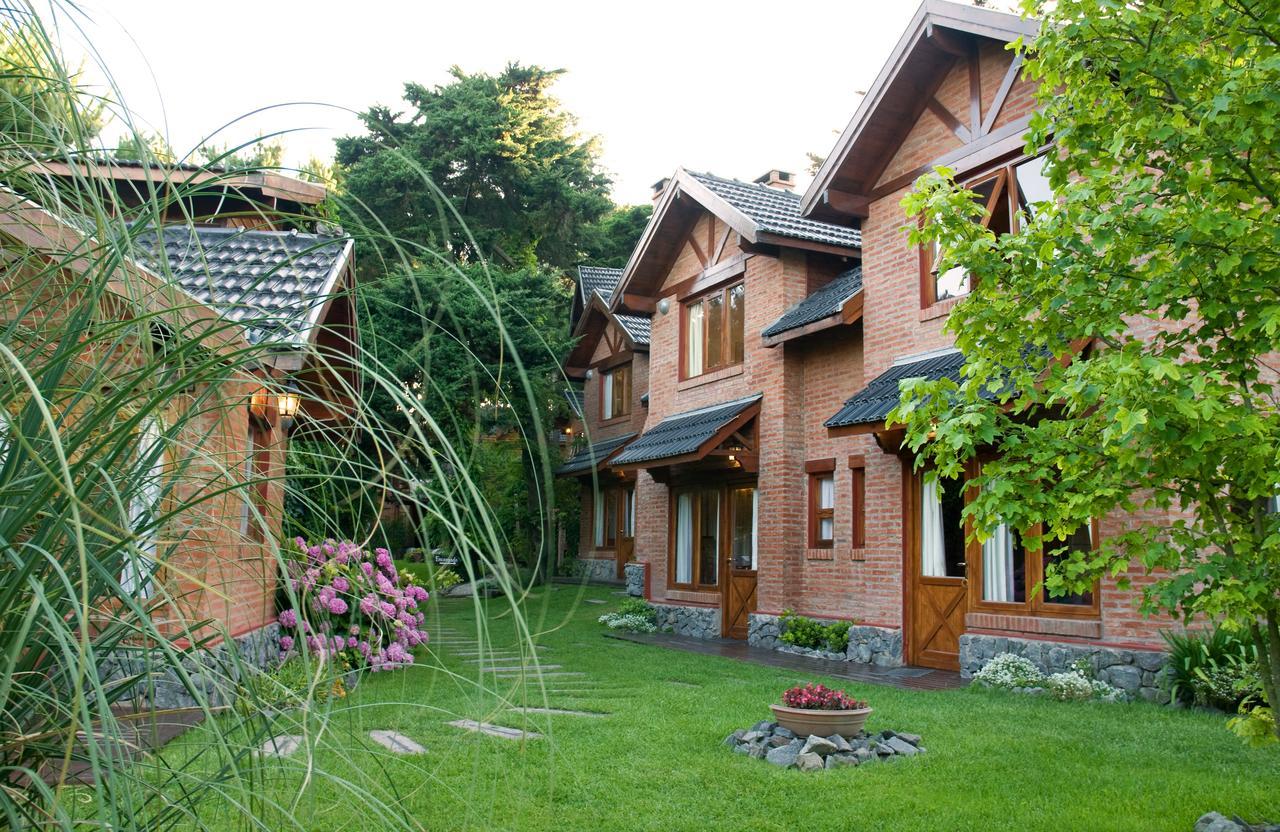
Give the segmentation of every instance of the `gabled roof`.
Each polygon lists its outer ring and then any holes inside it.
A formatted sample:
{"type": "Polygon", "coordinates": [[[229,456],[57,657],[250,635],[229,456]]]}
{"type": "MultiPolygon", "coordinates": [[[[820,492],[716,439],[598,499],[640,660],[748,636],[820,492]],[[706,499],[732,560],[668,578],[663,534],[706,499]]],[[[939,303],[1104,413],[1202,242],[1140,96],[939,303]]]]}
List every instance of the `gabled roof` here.
{"type": "Polygon", "coordinates": [[[825,422],[827,428],[847,427],[880,422],[899,404],[899,382],[913,378],[936,380],[946,377],[958,382],[965,359],[963,354],[955,350],[949,350],[943,353],[902,360],[878,376],[848,400],[840,410],[825,422]]]}
{"type": "Polygon", "coordinates": [[[888,153],[897,148],[916,121],[937,85],[957,58],[955,35],[948,37],[947,32],[959,33],[963,39],[985,38],[1006,43],[1036,36],[1040,23],[1013,14],[940,0],[924,0],[801,200],[801,211],[806,217],[822,214],[833,190],[862,200],[870,194],[888,153]]]}
{"type": "Polygon", "coordinates": [[[624,270],[620,268],[582,265],[578,267],[578,285],[580,298],[584,306],[589,300],[593,292],[599,295],[606,303],[611,300],[613,292],[621,278],[624,270]]]}
{"type": "Polygon", "coordinates": [[[622,436],[605,439],[583,447],[561,465],[555,472],[558,476],[574,475],[579,476],[598,470],[607,464],[612,456],[635,438],[637,434],[628,434],[622,436]]]}
{"type": "Polygon", "coordinates": [[[792,307],[762,331],[762,337],[768,342],[778,343],[777,337],[843,314],[849,301],[861,295],[863,288],[861,267],[857,267],[839,275],[792,307]]]}
{"type": "Polygon", "coordinates": [[[264,231],[229,228],[176,225],[143,231],[135,242],[152,261],[196,299],[221,311],[228,319],[245,325],[252,343],[273,340],[289,346],[303,346],[309,342],[321,312],[350,261],[353,243],[349,238],[296,232],[264,231]]]}
{"type": "Polygon", "coordinates": [[[755,395],[670,416],[664,419],[653,428],[644,432],[639,438],[611,461],[612,467],[654,467],[654,464],[665,465],[677,458],[706,455],[717,444],[716,440],[726,430],[757,413],[762,394],[755,395]]]}
{"type": "Polygon", "coordinates": [[[712,213],[748,243],[800,248],[855,257],[860,254],[861,236],[858,229],[803,217],[799,211],[800,199],[795,193],[756,183],[749,183],[678,168],[669,180],[615,290],[611,305],[615,309],[630,309],[628,295],[651,296],[682,249],[688,232],[703,211],[712,213]]]}

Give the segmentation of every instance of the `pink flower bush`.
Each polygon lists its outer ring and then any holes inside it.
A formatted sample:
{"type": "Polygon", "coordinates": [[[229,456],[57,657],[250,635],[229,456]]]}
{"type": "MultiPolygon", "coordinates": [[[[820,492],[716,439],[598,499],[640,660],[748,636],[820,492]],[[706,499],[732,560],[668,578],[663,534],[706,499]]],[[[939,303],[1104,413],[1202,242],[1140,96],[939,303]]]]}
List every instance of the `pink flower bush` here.
{"type": "Polygon", "coordinates": [[[368,667],[376,672],[413,664],[412,648],[427,642],[429,637],[422,627],[425,617],[417,606],[430,597],[426,590],[407,579],[402,582],[386,549],[378,549],[371,554],[352,542],[326,541],[319,545],[309,545],[303,538],[296,538],[299,557],[290,563],[288,578],[290,588],[297,597],[297,607],[283,610],[277,618],[283,632],[279,644],[285,653],[299,645],[328,658],[339,658],[353,667],[368,667]]]}
{"type": "Polygon", "coordinates": [[[782,696],[783,704],[788,707],[811,710],[856,710],[868,708],[867,702],[848,697],[843,690],[836,690],[828,688],[823,685],[811,683],[807,685],[794,687],[784,692],[782,696]]]}

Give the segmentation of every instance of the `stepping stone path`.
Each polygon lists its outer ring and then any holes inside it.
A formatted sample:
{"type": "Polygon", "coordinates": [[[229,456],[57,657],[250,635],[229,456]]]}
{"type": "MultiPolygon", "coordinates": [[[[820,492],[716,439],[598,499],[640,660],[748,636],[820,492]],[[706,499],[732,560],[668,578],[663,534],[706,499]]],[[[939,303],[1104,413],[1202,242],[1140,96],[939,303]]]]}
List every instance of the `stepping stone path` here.
{"type": "Polygon", "coordinates": [[[566,709],[542,707],[518,707],[508,709],[515,712],[527,714],[539,714],[573,716],[593,718],[603,718],[611,715],[606,713],[582,711],[566,709]]]}
{"type": "Polygon", "coordinates": [[[541,678],[583,677],[587,675],[583,672],[561,671],[557,671],[541,673],[531,670],[527,671],[523,669],[517,669],[513,670],[507,670],[494,674],[501,678],[508,679],[526,676],[541,678]]]}
{"type": "Polygon", "coordinates": [[[467,719],[452,721],[446,724],[472,732],[477,732],[496,737],[511,740],[536,739],[541,738],[542,735],[535,732],[528,732],[518,729],[481,722],[467,719]]]}
{"type": "Polygon", "coordinates": [[[491,672],[500,674],[519,673],[529,673],[529,675],[550,675],[545,673],[539,674],[539,671],[547,671],[560,669],[561,665],[549,664],[544,665],[515,666],[501,667],[490,667],[484,668],[487,672],[491,672]]]}
{"type": "Polygon", "coordinates": [[[608,603],[607,601],[600,599],[586,599],[586,603],[599,605],[608,603]]]}
{"type": "Polygon", "coordinates": [[[426,748],[415,741],[397,732],[386,730],[372,730],[369,735],[371,739],[394,753],[406,755],[426,754],[426,748]]]}
{"type": "Polygon", "coordinates": [[[300,748],[303,742],[303,737],[296,735],[280,735],[269,738],[261,747],[258,752],[260,756],[288,757],[300,748]]]}

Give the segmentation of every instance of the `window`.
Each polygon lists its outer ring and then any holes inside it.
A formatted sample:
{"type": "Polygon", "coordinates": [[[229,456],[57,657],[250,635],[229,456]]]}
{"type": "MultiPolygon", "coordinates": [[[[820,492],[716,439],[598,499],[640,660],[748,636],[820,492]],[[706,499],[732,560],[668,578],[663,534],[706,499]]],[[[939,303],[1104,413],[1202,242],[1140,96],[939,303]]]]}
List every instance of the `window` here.
{"type": "Polygon", "coordinates": [[[132,473],[139,478],[133,485],[130,503],[130,522],[137,539],[137,552],[127,552],[125,565],[120,577],[121,588],[126,593],[145,599],[151,595],[158,550],[158,539],[164,471],[163,437],[159,422],[153,418],[148,418],[141,425],[138,436],[137,466],[132,473]]]}
{"type": "Polygon", "coordinates": [[[931,471],[920,479],[921,520],[920,525],[921,575],[925,577],[946,578],[962,578],[966,577],[965,530],[963,515],[965,485],[961,479],[940,479],[931,471]]]}
{"type": "Polygon", "coordinates": [[[814,548],[830,548],[834,542],[834,474],[830,472],[810,474],[810,524],[809,547],[814,548]]]}
{"type": "Polygon", "coordinates": [[[731,553],[732,567],[737,570],[756,570],[758,561],[757,556],[757,521],[758,491],[755,487],[732,488],[729,493],[732,531],[731,553]]]}
{"type": "Polygon", "coordinates": [[[254,415],[250,414],[248,421],[248,444],[243,475],[245,481],[246,495],[242,505],[241,535],[254,542],[265,542],[269,502],[268,493],[270,470],[270,429],[262,426],[254,415]]]}
{"type": "Polygon", "coordinates": [[[593,518],[593,543],[596,549],[616,549],[619,537],[634,537],[634,489],[630,486],[622,487],[616,486],[603,486],[595,492],[593,518]]]}
{"type": "Polygon", "coordinates": [[[683,368],[685,377],[693,377],[741,363],[744,355],[745,300],[743,284],[739,283],[732,286],[714,291],[684,305],[683,368]]]}
{"type": "Polygon", "coordinates": [[[675,493],[672,558],[674,562],[671,577],[672,584],[692,587],[713,588],[719,585],[718,565],[721,557],[722,535],[722,488],[686,488],[675,493]]]}
{"type": "Polygon", "coordinates": [[[630,413],[631,390],[631,368],[630,364],[624,364],[601,374],[602,394],[601,393],[602,420],[608,420],[625,416],[630,413]]]}
{"type": "MultiPolygon", "coordinates": [[[[1052,198],[1048,180],[1044,173],[1045,159],[1043,155],[1004,166],[967,183],[964,187],[976,193],[975,201],[985,210],[979,222],[998,236],[1011,233],[1017,229],[1020,217],[1034,217],[1038,205],[1052,198]]],[[[936,303],[968,294],[972,288],[970,275],[963,266],[955,266],[939,274],[937,265],[940,259],[940,249],[935,241],[930,249],[922,253],[922,307],[926,308],[936,303]]]]}
{"type": "Polygon", "coordinates": [[[849,464],[851,475],[850,479],[851,507],[851,548],[856,549],[864,548],[866,544],[865,491],[865,461],[860,457],[852,457],[849,464]]]}

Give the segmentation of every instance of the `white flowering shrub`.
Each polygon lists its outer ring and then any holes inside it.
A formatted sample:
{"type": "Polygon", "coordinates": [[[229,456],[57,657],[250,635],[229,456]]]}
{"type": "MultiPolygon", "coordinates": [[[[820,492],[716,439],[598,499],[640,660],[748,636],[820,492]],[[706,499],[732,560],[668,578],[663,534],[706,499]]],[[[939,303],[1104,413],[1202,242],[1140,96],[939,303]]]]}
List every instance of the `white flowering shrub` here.
{"type": "Polygon", "coordinates": [[[989,687],[1012,689],[1043,686],[1046,678],[1029,659],[1009,653],[1003,653],[994,657],[974,675],[974,681],[989,687]]]}
{"type": "Polygon", "coordinates": [[[645,633],[653,633],[657,631],[655,623],[641,614],[608,613],[598,617],[598,622],[611,629],[645,633]]]}

